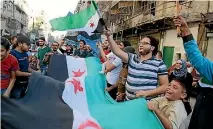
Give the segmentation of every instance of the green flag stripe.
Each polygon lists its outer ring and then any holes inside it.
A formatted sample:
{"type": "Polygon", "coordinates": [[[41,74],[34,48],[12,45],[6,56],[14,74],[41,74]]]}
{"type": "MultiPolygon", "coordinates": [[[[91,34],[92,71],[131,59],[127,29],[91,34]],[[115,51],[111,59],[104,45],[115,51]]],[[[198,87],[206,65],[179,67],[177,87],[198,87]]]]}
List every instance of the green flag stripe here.
{"type": "Polygon", "coordinates": [[[87,23],[90,18],[94,15],[95,15],[97,6],[95,2],[93,2],[89,8],[71,16],[69,16],[58,18],[51,20],[50,19],[50,23],[53,29],[56,30],[62,31],[70,29],[83,28],[87,23]]]}
{"type": "Polygon", "coordinates": [[[87,68],[87,76],[85,77],[85,81],[86,97],[90,114],[91,114],[91,116],[97,120],[103,129],[164,129],[164,128],[159,120],[154,113],[148,110],[147,106],[147,102],[144,98],[132,100],[127,102],[119,103],[109,98],[108,94],[107,93],[106,95],[104,90],[106,86],[106,78],[104,74],[101,74],[98,72],[102,70],[100,62],[101,61],[97,58],[91,57],[89,58],[85,58],[85,60],[87,68]]]}

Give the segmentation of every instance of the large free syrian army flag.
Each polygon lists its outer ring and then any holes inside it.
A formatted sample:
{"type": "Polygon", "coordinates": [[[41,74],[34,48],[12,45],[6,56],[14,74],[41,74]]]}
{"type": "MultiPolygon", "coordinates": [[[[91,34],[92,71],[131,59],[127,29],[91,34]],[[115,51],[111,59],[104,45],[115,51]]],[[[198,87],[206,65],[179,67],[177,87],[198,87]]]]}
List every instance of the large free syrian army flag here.
{"type": "Polygon", "coordinates": [[[37,73],[33,73],[29,81],[29,87],[27,93],[23,98],[16,100],[1,97],[2,101],[1,119],[2,129],[163,129],[162,125],[154,113],[148,110],[146,100],[142,98],[130,101],[119,103],[115,102],[104,90],[106,85],[106,80],[105,75],[100,73],[102,67],[98,58],[91,57],[83,59],[84,58],[76,58],[69,56],[62,58],[55,58],[60,60],[56,62],[60,64],[64,63],[68,66],[60,69],[67,69],[69,78],[63,83],[52,78],[37,73]]]}
{"type": "Polygon", "coordinates": [[[103,20],[101,19],[97,4],[96,3],[96,2],[92,0],[90,6],[84,10],[79,12],[79,13],[71,15],[70,17],[70,15],[63,17],[57,18],[50,20],[50,23],[52,27],[52,30],[63,31],[68,31],[66,30],[75,31],[84,31],[88,33],[88,35],[92,35],[92,33],[99,33],[103,31],[103,20]]]}

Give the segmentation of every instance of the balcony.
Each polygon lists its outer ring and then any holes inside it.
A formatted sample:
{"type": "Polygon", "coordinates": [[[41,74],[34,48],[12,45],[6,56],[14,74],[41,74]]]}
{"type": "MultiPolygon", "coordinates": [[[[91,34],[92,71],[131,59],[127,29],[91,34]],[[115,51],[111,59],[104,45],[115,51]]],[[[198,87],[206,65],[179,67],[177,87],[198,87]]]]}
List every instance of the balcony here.
{"type": "MultiPolygon", "coordinates": [[[[122,17],[121,15],[117,16],[117,17],[114,27],[113,32],[116,33],[122,30],[123,30],[135,27],[140,26],[144,24],[151,23],[156,21],[161,20],[165,18],[171,18],[176,14],[170,12],[175,12],[175,2],[171,1],[135,1],[135,3],[133,3],[134,8],[132,11],[132,15],[127,15],[122,17]]],[[[112,13],[116,13],[121,14],[121,11],[115,11],[112,13]]],[[[122,7],[124,6],[119,6],[122,7]]],[[[126,14],[128,14],[127,12],[126,14]]]]}

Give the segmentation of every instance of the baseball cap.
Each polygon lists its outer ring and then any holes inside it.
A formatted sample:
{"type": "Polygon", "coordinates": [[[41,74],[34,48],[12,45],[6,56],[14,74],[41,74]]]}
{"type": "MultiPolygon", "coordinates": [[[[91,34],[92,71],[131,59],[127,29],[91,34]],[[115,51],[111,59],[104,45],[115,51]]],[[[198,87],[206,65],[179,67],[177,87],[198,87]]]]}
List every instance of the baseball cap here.
{"type": "Polygon", "coordinates": [[[30,40],[27,36],[21,35],[22,36],[18,36],[17,39],[17,43],[27,43],[25,44],[30,45],[30,40]]]}

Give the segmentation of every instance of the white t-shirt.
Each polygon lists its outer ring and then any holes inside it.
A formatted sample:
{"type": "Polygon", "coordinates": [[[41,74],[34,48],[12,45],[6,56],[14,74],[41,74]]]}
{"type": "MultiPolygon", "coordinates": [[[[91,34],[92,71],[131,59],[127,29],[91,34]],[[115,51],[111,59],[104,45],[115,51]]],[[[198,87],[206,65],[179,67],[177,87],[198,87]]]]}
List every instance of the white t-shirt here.
{"type": "Polygon", "coordinates": [[[112,70],[113,71],[107,73],[106,78],[107,78],[107,82],[112,85],[116,84],[117,81],[119,77],[120,72],[122,68],[122,60],[113,53],[111,51],[106,57],[108,58],[109,62],[115,66],[116,68],[112,70]]]}

